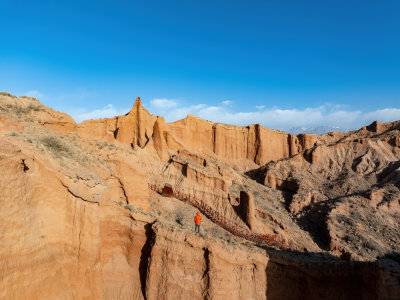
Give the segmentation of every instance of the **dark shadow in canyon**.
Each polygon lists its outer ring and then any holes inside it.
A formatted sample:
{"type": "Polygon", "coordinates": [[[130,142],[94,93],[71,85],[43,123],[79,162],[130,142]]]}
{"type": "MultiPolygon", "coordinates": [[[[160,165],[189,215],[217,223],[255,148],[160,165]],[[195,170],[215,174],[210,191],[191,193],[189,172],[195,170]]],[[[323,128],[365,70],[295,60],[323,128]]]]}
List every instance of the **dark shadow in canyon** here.
{"type": "Polygon", "coordinates": [[[381,258],[374,262],[344,261],[332,255],[319,253],[304,253],[293,251],[280,251],[272,249],[266,249],[269,256],[269,261],[266,268],[267,283],[266,292],[266,298],[269,300],[326,299],[330,299],[334,300],[341,299],[345,300],[362,299],[370,300],[383,299],[391,300],[400,299],[400,257],[399,253],[394,253],[381,258]]]}
{"type": "Polygon", "coordinates": [[[255,181],[260,184],[264,185],[265,171],[263,168],[256,168],[258,169],[254,169],[244,172],[244,175],[255,181]]]}
{"type": "Polygon", "coordinates": [[[146,285],[148,266],[149,258],[151,253],[152,245],[152,238],[153,234],[152,225],[154,224],[147,224],[146,223],[145,228],[146,241],[141,250],[141,253],[139,267],[139,273],[140,277],[141,289],[144,299],[146,299],[146,285]]]}
{"type": "Polygon", "coordinates": [[[400,170],[399,172],[400,165],[400,161],[395,161],[397,162],[390,162],[387,167],[386,167],[377,175],[378,183],[387,183],[391,181],[392,181],[395,186],[399,189],[400,189],[400,170]]]}
{"type": "Polygon", "coordinates": [[[329,250],[330,241],[330,237],[326,225],[326,219],[328,215],[331,210],[330,204],[330,200],[322,202],[313,204],[313,206],[307,207],[301,217],[296,218],[296,222],[299,227],[303,230],[309,233],[314,242],[323,250],[329,250]]]}

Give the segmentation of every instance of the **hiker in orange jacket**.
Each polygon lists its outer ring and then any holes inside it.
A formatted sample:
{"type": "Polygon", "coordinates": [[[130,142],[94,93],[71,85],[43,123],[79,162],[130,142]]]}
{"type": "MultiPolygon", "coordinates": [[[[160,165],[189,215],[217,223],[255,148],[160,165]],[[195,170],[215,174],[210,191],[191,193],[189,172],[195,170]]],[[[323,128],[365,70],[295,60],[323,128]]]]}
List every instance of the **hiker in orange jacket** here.
{"type": "Polygon", "coordinates": [[[200,229],[201,219],[200,212],[197,212],[197,214],[194,218],[195,226],[195,232],[196,232],[200,233],[200,229]]]}

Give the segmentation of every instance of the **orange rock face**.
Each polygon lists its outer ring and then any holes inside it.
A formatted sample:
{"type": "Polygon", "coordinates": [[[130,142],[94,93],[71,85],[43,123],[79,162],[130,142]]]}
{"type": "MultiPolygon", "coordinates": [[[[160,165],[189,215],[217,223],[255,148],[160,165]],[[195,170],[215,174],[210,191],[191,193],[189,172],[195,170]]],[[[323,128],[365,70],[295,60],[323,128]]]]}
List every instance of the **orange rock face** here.
{"type": "Polygon", "coordinates": [[[359,260],[373,260],[377,257],[400,251],[399,245],[400,235],[398,229],[400,212],[399,207],[400,194],[399,189],[399,168],[400,150],[396,143],[390,143],[400,135],[399,126],[400,122],[381,124],[375,122],[370,126],[350,133],[338,142],[318,146],[294,157],[271,164],[263,167],[264,183],[273,188],[277,188],[290,192],[290,198],[287,203],[289,211],[293,216],[303,220],[320,246],[347,257],[352,257],[359,260]]]}
{"type": "Polygon", "coordinates": [[[107,119],[85,121],[78,125],[69,116],[45,107],[36,99],[0,93],[0,246],[0,299],[291,299],[398,299],[400,294],[399,237],[399,134],[398,123],[388,124],[375,123],[360,130],[344,134],[335,133],[319,136],[305,134],[296,136],[257,125],[241,127],[209,122],[192,116],[167,125],[162,117],[152,115],[143,108],[139,97],[128,114],[107,119]],[[149,184],[163,188],[167,183],[173,192],[184,193],[205,203],[233,226],[252,233],[271,235],[285,242],[292,251],[266,248],[232,234],[202,214],[201,234],[194,233],[193,217],[198,209],[171,197],[164,197],[149,189],[149,184]]]}
{"type": "Polygon", "coordinates": [[[258,165],[263,165],[272,160],[277,160],[297,153],[317,143],[317,137],[312,134],[303,134],[296,136],[283,132],[264,128],[260,125],[253,125],[242,127],[218,123],[214,123],[189,115],[185,119],[175,122],[165,124],[163,118],[151,115],[142,105],[139,97],[130,112],[126,115],[113,118],[91,121],[85,121],[78,126],[78,131],[85,137],[94,137],[112,142],[114,136],[116,141],[129,145],[133,148],[137,146],[143,148],[148,145],[155,148],[161,160],[168,160],[168,151],[173,153],[185,149],[196,154],[215,157],[222,161],[233,162],[240,166],[253,165],[252,162],[258,165]]]}

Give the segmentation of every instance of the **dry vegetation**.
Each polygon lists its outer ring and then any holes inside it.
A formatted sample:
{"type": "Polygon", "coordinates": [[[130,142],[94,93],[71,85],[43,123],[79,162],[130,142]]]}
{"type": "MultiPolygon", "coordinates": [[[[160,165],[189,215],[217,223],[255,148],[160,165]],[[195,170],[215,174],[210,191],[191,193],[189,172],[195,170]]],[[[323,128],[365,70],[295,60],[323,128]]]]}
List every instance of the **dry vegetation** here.
{"type": "Polygon", "coordinates": [[[12,93],[4,92],[0,92],[0,96],[4,96],[13,98],[17,98],[17,97],[11,94],[12,93]]]}
{"type": "Polygon", "coordinates": [[[111,167],[107,164],[104,161],[98,154],[88,150],[83,144],[81,144],[75,135],[59,135],[47,129],[39,128],[36,126],[32,126],[20,133],[12,131],[8,132],[8,136],[20,138],[28,143],[44,152],[51,154],[52,157],[60,161],[63,166],[69,168],[76,166],[77,167],[105,167],[111,171],[111,167]]]}
{"type": "MultiPolygon", "coordinates": [[[[176,199],[163,197],[154,192],[150,196],[151,202],[151,209],[156,216],[158,221],[162,223],[194,234],[194,222],[193,218],[198,210],[194,207],[188,204],[186,204],[176,199]]],[[[200,236],[213,240],[219,240],[227,243],[231,245],[237,245],[238,241],[237,238],[227,231],[215,224],[202,214],[202,219],[200,231],[200,236]]]]}
{"type": "Polygon", "coordinates": [[[58,136],[49,134],[48,135],[42,136],[37,139],[52,153],[56,156],[63,156],[72,155],[74,154],[71,147],[62,139],[58,136]]]}
{"type": "Polygon", "coordinates": [[[0,110],[4,113],[10,115],[10,114],[18,117],[25,116],[31,113],[32,112],[36,112],[44,110],[41,104],[35,104],[31,103],[25,106],[21,105],[14,105],[7,103],[5,104],[0,102],[0,110]]]}

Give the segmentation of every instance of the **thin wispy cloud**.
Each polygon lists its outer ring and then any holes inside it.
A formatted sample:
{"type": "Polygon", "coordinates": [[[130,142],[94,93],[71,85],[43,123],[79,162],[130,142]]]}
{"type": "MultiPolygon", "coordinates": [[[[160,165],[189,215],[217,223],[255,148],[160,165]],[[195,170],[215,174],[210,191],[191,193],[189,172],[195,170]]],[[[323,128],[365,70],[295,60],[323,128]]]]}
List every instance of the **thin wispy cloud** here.
{"type": "Polygon", "coordinates": [[[109,104],[104,107],[99,109],[97,109],[90,111],[82,109],[79,109],[69,112],[69,115],[74,118],[75,121],[79,123],[85,120],[95,119],[108,118],[120,115],[126,114],[130,110],[129,108],[123,109],[119,109],[115,107],[111,104],[109,104]]]}
{"type": "Polygon", "coordinates": [[[171,100],[163,98],[161,99],[154,99],[150,101],[150,105],[154,108],[159,109],[169,109],[177,106],[178,104],[176,100],[171,100]]]}
{"type": "Polygon", "coordinates": [[[376,120],[383,122],[388,122],[400,120],[400,108],[388,108],[365,112],[358,110],[352,110],[344,105],[337,105],[327,104],[320,106],[301,109],[283,109],[275,107],[268,108],[265,106],[256,106],[254,111],[235,111],[224,101],[219,105],[211,105],[202,104],[185,106],[181,104],[176,100],[171,100],[175,104],[167,109],[152,104],[149,108],[151,113],[164,116],[167,122],[172,122],[184,118],[189,114],[193,114],[201,118],[215,122],[244,126],[257,123],[261,124],[265,127],[283,130],[287,130],[293,127],[309,127],[328,126],[352,129],[358,128],[368,124],[376,120]]]}
{"type": "Polygon", "coordinates": [[[39,100],[44,98],[44,95],[37,90],[31,90],[29,91],[25,93],[24,92],[24,96],[33,97],[37,99],[39,99],[39,100]]]}

